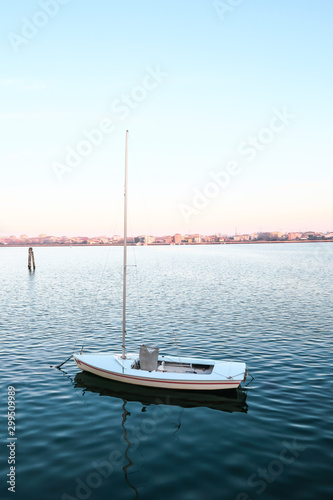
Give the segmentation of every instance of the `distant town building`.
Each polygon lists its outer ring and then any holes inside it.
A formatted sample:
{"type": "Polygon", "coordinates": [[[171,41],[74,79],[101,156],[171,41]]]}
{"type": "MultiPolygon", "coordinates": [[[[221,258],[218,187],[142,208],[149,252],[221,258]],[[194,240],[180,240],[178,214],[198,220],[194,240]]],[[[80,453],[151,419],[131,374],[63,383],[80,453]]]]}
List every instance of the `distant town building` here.
{"type": "Polygon", "coordinates": [[[150,244],[154,243],[155,241],[155,237],[153,236],[145,236],[145,243],[149,245],[150,244]]]}
{"type": "Polygon", "coordinates": [[[210,243],[215,242],[220,240],[217,239],[219,238],[214,235],[209,235],[205,236],[201,236],[201,241],[204,242],[210,243]]]}
{"type": "Polygon", "coordinates": [[[55,243],[60,239],[54,236],[46,236],[44,239],[44,241],[46,244],[55,243]]]}
{"type": "Polygon", "coordinates": [[[312,231],[308,231],[304,233],[302,233],[301,238],[302,239],[313,239],[315,237],[316,233],[312,231]]]}
{"type": "MultiPolygon", "coordinates": [[[[299,240],[304,241],[327,240],[333,240],[333,232],[329,231],[325,233],[312,231],[283,233],[280,231],[265,232],[246,234],[236,234],[232,236],[228,236],[220,233],[213,235],[187,234],[183,235],[176,233],[172,236],[160,236],[144,235],[126,238],[129,244],[146,245],[156,244],[177,245],[186,243],[190,244],[223,243],[232,241],[237,242],[262,241],[294,241],[299,240]]],[[[68,236],[56,236],[41,234],[36,237],[28,237],[25,233],[18,238],[13,235],[0,237],[0,245],[20,245],[24,246],[31,245],[103,245],[108,244],[123,245],[123,238],[118,235],[108,237],[104,235],[92,237],[82,236],[66,237],[68,236]]]]}
{"type": "Polygon", "coordinates": [[[298,232],[291,232],[289,233],[288,234],[288,240],[296,240],[301,238],[302,234],[298,232]]]}
{"type": "Polygon", "coordinates": [[[180,233],[176,233],[174,236],[174,243],[177,244],[181,244],[182,240],[182,237],[180,233]]]}

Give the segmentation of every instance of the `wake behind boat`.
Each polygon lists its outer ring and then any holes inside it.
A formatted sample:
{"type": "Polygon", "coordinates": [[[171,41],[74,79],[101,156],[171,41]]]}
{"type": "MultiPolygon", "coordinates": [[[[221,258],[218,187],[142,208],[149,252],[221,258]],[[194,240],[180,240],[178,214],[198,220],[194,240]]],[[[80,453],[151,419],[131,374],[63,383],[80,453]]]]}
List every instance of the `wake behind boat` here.
{"type": "Polygon", "coordinates": [[[123,277],[123,317],[122,340],[122,354],[111,353],[83,354],[83,348],[79,354],[73,354],[74,361],[80,369],[97,375],[104,378],[122,382],[128,384],[165,389],[197,390],[201,391],[210,390],[236,389],[246,378],[247,372],[245,363],[241,362],[222,361],[209,359],[167,356],[159,355],[159,348],[140,345],[140,354],[126,354],[125,344],[126,330],[126,282],[127,260],[127,183],[128,161],[128,131],[126,131],[125,166],[124,213],[124,254],[123,277]]]}

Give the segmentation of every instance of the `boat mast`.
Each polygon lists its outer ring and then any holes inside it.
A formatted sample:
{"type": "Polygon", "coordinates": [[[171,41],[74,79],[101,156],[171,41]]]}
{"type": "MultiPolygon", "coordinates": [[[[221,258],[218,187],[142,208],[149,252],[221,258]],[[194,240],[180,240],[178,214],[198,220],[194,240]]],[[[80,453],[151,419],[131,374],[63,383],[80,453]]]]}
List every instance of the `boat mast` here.
{"type": "Polygon", "coordinates": [[[122,359],[126,359],[125,345],[126,325],[126,275],[127,253],[127,181],[128,159],[128,130],[126,130],[126,135],[125,158],[125,175],[124,198],[124,246],[123,279],[123,317],[122,340],[122,359]]]}

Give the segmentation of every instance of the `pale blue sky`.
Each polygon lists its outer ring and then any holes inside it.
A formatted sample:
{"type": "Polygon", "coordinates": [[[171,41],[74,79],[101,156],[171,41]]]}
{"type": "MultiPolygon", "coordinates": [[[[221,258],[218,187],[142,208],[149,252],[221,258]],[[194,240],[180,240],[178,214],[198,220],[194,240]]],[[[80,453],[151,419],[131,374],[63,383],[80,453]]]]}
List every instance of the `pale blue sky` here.
{"type": "Polygon", "coordinates": [[[0,21],[1,45],[0,87],[1,97],[1,160],[0,234],[108,235],[122,232],[122,200],[125,129],[130,129],[129,165],[130,169],[130,219],[133,234],[172,234],[176,232],[226,233],[266,230],[333,230],[333,176],[331,146],[332,87],[333,3],[329,0],[245,0],[237,2],[221,1],[219,16],[212,0],[133,1],[77,0],[14,0],[2,3],[0,21]],[[95,129],[105,118],[113,122],[113,131],[103,134],[100,146],[90,146],[91,152],[74,168],[65,162],[68,148],[77,149],[78,142],[87,140],[83,132],[95,129]],[[224,171],[229,161],[238,161],[240,171],[223,187],[217,186],[213,196],[198,201],[198,193],[204,194],[212,180],[209,173],[224,171]],[[259,135],[264,140],[252,161],[238,147],[259,135]],[[277,112],[293,117],[279,123],[279,131],[266,131],[277,112]],[[120,110],[119,103],[132,93],[131,101],[120,110]],[[61,175],[59,164],[68,170],[61,175]]]}

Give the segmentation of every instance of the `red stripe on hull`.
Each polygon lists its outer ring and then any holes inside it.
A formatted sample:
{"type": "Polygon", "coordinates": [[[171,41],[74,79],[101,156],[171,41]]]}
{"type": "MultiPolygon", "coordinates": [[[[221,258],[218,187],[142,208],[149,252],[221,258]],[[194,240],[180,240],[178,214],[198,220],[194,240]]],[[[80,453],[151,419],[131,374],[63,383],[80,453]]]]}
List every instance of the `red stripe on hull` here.
{"type": "Polygon", "coordinates": [[[111,375],[114,379],[133,384],[140,385],[148,386],[148,385],[156,387],[156,384],[162,386],[170,386],[170,384],[180,385],[184,385],[188,388],[194,387],[201,388],[209,388],[206,386],[214,386],[214,390],[218,388],[216,386],[227,388],[236,388],[240,385],[241,381],[232,381],[228,382],[216,381],[199,382],[164,379],[157,379],[141,377],[126,375],[98,368],[83,362],[83,361],[74,359],[79,366],[82,364],[91,369],[95,371],[93,373],[98,374],[98,372],[111,375]],[[140,382],[148,382],[146,383],[140,384],[140,382]]]}

